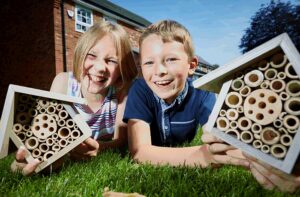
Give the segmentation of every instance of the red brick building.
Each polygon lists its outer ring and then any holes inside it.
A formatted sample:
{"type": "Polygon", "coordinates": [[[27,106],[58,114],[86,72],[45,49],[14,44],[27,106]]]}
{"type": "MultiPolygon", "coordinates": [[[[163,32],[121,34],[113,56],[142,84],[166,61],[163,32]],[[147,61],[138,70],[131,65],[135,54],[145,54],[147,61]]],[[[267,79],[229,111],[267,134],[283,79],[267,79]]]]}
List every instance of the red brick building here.
{"type": "Polygon", "coordinates": [[[151,23],[143,18],[106,0],[41,0],[37,1],[33,0],[2,0],[0,8],[0,21],[1,25],[0,48],[0,112],[2,110],[7,90],[9,84],[14,84],[41,89],[49,90],[53,79],[57,73],[72,70],[72,61],[73,53],[77,40],[87,28],[97,21],[102,20],[109,20],[117,23],[123,26],[129,35],[133,48],[137,50],[138,44],[138,39],[142,29],[151,23]]]}

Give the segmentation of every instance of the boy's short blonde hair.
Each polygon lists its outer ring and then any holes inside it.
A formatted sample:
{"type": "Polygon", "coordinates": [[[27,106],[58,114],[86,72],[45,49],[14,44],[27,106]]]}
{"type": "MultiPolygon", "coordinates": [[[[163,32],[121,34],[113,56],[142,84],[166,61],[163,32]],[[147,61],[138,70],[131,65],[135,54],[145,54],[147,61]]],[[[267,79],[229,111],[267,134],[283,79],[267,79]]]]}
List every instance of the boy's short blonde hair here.
{"type": "Polygon", "coordinates": [[[141,52],[141,47],[142,43],[149,35],[154,34],[158,35],[162,38],[163,42],[167,42],[176,41],[182,43],[190,61],[191,61],[194,56],[194,48],[191,36],[189,32],[184,26],[177,22],[172,20],[163,20],[148,26],[142,34],[139,40],[140,54],[141,52]]]}
{"type": "Polygon", "coordinates": [[[128,35],[124,29],[119,25],[104,21],[99,21],[91,27],[81,36],[77,43],[74,53],[73,64],[73,68],[74,76],[80,83],[83,72],[83,65],[86,57],[89,51],[96,43],[99,40],[106,35],[110,35],[113,38],[117,52],[119,67],[121,75],[122,87],[128,87],[133,80],[137,75],[137,70],[134,59],[129,40],[128,35]]]}

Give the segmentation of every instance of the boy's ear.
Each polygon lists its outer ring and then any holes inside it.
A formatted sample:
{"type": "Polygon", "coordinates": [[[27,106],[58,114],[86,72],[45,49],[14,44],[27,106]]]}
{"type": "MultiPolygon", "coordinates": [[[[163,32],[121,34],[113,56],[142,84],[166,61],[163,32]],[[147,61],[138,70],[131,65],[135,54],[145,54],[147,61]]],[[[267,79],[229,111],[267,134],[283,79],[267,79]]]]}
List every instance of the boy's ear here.
{"type": "Polygon", "coordinates": [[[190,76],[193,75],[198,65],[198,59],[195,55],[191,60],[189,64],[190,66],[188,75],[189,74],[190,76]]]}

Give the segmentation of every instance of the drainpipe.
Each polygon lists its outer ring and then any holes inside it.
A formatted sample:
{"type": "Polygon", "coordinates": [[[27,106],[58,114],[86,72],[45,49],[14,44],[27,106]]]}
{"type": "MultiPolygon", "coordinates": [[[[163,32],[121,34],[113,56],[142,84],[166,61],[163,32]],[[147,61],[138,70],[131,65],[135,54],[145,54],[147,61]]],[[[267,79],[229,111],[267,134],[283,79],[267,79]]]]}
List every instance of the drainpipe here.
{"type": "Polygon", "coordinates": [[[60,8],[61,10],[61,25],[62,33],[61,31],[62,35],[62,41],[63,57],[63,72],[67,72],[67,61],[66,50],[67,52],[66,48],[66,44],[65,27],[64,10],[64,0],[61,0],[60,8]]]}

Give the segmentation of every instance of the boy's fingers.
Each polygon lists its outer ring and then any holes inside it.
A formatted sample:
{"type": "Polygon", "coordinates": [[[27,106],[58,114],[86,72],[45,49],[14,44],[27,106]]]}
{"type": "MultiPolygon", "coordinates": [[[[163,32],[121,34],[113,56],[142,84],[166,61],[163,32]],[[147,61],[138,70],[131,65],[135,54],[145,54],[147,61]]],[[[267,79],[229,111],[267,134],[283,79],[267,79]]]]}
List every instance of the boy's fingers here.
{"type": "Polygon", "coordinates": [[[242,151],[239,149],[232,149],[234,150],[230,150],[226,151],[226,154],[232,157],[246,160],[247,159],[244,155],[242,151]]]}
{"type": "Polygon", "coordinates": [[[16,161],[20,163],[23,162],[23,163],[27,160],[25,160],[27,153],[27,151],[25,147],[23,146],[21,146],[18,150],[15,157],[16,161]]]}
{"type": "Polygon", "coordinates": [[[23,168],[22,173],[24,176],[27,176],[32,174],[41,162],[38,160],[37,159],[33,160],[33,161],[29,163],[23,168]]]}
{"type": "Polygon", "coordinates": [[[11,165],[11,171],[14,172],[18,172],[22,171],[22,170],[26,165],[26,163],[23,163],[17,162],[15,159],[11,165]]]}
{"type": "Polygon", "coordinates": [[[240,166],[245,166],[243,167],[249,168],[249,162],[246,160],[234,158],[227,155],[214,155],[213,157],[215,162],[218,164],[228,164],[240,166]]]}
{"type": "Polygon", "coordinates": [[[85,140],[84,143],[89,147],[93,149],[98,149],[99,147],[99,143],[95,140],[91,138],[89,138],[85,140]]]}
{"type": "Polygon", "coordinates": [[[210,147],[208,147],[209,151],[213,154],[220,153],[225,153],[226,151],[235,149],[237,149],[232,146],[226,144],[220,143],[215,143],[208,146],[210,147]]]}
{"type": "Polygon", "coordinates": [[[260,185],[261,185],[266,189],[271,190],[275,188],[275,185],[271,182],[264,176],[252,165],[250,165],[250,170],[255,179],[257,180],[260,185]]]}

